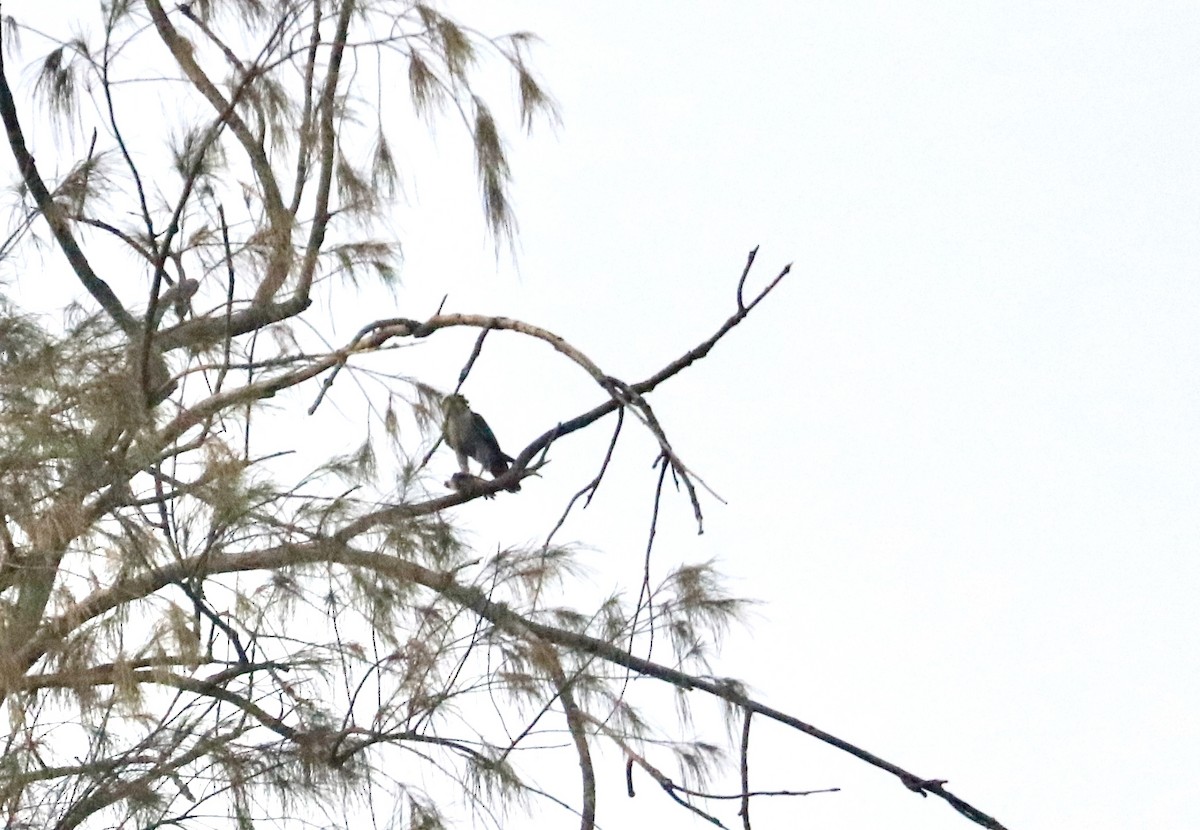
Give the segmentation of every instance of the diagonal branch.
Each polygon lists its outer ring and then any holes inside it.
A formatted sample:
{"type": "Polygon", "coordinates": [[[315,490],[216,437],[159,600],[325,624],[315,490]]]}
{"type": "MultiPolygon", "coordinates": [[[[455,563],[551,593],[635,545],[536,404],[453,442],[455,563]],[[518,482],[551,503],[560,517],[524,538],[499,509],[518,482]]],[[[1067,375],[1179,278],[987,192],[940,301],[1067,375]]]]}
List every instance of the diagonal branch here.
{"type": "MultiPolygon", "coordinates": [[[[357,5],[351,0],[343,0],[327,67],[325,82],[318,105],[320,121],[320,166],[312,224],[295,295],[304,299],[309,296],[319,256],[331,215],[329,209],[331,186],[336,151],[334,121],[335,100],[341,65],[352,13],[357,5]]],[[[259,304],[269,301],[279,286],[273,286],[264,280],[256,294],[255,302],[259,304]]]]}
{"type": "Polygon", "coordinates": [[[270,253],[263,282],[282,285],[292,265],[290,242],[293,218],[284,205],[281,193],[264,146],[255,136],[196,61],[191,43],[177,31],[170,21],[159,0],[146,0],[145,5],[161,39],[192,84],[218,113],[228,113],[227,122],[245,152],[261,188],[266,216],[270,225],[270,253]]]}
{"type": "MultiPolygon", "coordinates": [[[[514,331],[545,342],[586,371],[610,395],[609,399],[575,418],[559,423],[536,438],[518,455],[509,471],[498,478],[480,482],[480,486],[472,490],[473,495],[490,495],[520,480],[533,458],[561,437],[580,430],[611,413],[628,407],[635,408],[642,420],[655,435],[662,451],[674,470],[683,474],[698,518],[699,509],[691,482],[692,475],[674,453],[643,396],[665,381],[701,359],[791,272],[789,263],[747,304],[742,301],[741,293],[746,273],[739,284],[737,309],[710,337],[645,380],[632,384],[625,384],[608,375],[586,355],[560,336],[546,329],[516,319],[463,314],[438,314],[424,322],[403,318],[376,321],[360,330],[350,343],[334,356],[334,373],[354,354],[373,351],[395,337],[425,338],[444,328],[465,327],[514,331]]],[[[410,506],[388,507],[361,517],[341,531],[338,537],[345,542],[377,525],[398,519],[398,511],[406,516],[410,506]]],[[[331,382],[329,378],[322,394],[331,382]]]]}
{"type": "Polygon", "coordinates": [[[504,603],[492,601],[482,589],[458,582],[454,572],[436,571],[392,554],[358,550],[329,537],[302,544],[286,544],[247,553],[214,553],[188,558],[119,581],[108,588],[96,591],[62,615],[48,620],[39,633],[14,653],[14,663],[27,669],[36,663],[51,644],[62,639],[83,624],[134,600],[145,598],[168,585],[198,573],[215,574],[275,570],[321,562],[368,570],[406,584],[422,585],[483,618],[501,630],[520,638],[534,637],[576,653],[589,655],[648,677],[659,679],[685,691],[699,690],[743,709],[782,723],[895,776],[911,791],[941,798],[974,823],[991,830],[1006,830],[997,820],[945,789],[945,780],[920,777],[857,746],[786,713],[747,696],[737,681],[690,674],[634,655],[608,641],[579,632],[544,624],[522,615],[504,603]]]}
{"type": "Polygon", "coordinates": [[[63,212],[55,202],[37,168],[35,160],[26,145],[15,103],[4,69],[2,50],[0,50],[0,118],[4,123],[9,145],[23,180],[77,277],[88,291],[123,330],[132,335],[137,331],[137,321],[125,308],[107,283],[97,275],[72,234],[63,212]]]}
{"type": "Polygon", "coordinates": [[[577,753],[581,772],[583,796],[583,806],[581,816],[581,830],[595,830],[596,799],[596,786],[594,766],[587,740],[585,725],[586,715],[579,706],[572,691],[571,684],[563,670],[558,656],[550,646],[544,645],[547,666],[563,706],[569,731],[577,753]]]}

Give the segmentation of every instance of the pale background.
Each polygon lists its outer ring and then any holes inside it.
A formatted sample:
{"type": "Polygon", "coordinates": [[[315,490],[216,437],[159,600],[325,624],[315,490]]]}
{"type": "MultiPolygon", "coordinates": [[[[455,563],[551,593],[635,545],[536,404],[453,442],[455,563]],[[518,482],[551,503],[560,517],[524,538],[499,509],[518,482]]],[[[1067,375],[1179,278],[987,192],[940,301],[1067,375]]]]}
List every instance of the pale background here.
{"type": "MultiPolygon", "coordinates": [[[[449,292],[447,310],[512,315],[559,332],[612,374],[636,382],[711,333],[733,310],[734,287],[749,248],[762,244],[752,286],[794,261],[787,281],[705,360],[650,398],[680,454],[729,504],[706,501],[706,534],[697,538],[683,497],[666,499],[654,568],[717,556],[737,593],[761,600],[746,628],[730,633],[712,670],[745,679],[759,698],[925,777],[949,779],[949,788],[1014,830],[1026,828],[1200,828],[1199,675],[1200,491],[1200,7],[1186,3],[1011,3],[464,3],[441,8],[483,32],[531,29],[547,42],[536,51],[539,73],[562,106],[562,127],[510,139],[520,233],[516,258],[495,255],[484,235],[468,146],[453,125],[414,126],[405,171],[406,206],[394,218],[406,255],[400,292],[382,308],[370,293],[339,327],[345,336],[377,315],[427,316],[449,292]]],[[[750,759],[756,788],[843,788],[839,794],[754,802],[755,828],[970,828],[946,803],[913,795],[892,778],[811,739],[758,719],[750,759]]],[[[465,390],[512,454],[547,427],[598,402],[601,392],[542,346],[494,334],[465,390]]],[[[598,593],[622,585],[636,594],[651,506],[653,446],[641,436],[625,445],[595,505],[559,535],[585,543],[598,593]]],[[[598,431],[556,447],[551,465],[519,495],[459,509],[482,547],[539,541],[568,498],[592,476],[608,437],[598,431]]],[[[601,755],[600,826],[709,826],[679,810],[642,775],[637,800],[624,798],[621,759],[601,755]]],[[[429,381],[448,389],[472,342],[464,333],[458,350],[427,344],[429,381]]],[[[549,805],[511,826],[567,827],[577,820],[549,805]]],[[[577,773],[569,762],[559,793],[577,799],[577,773]]],[[[714,809],[729,826],[739,826],[735,804],[714,809]]],[[[3,11],[19,17],[35,4],[7,2],[3,11]]]]}
{"type": "MultiPolygon", "coordinates": [[[[652,398],[680,452],[730,504],[708,507],[705,537],[691,538],[683,499],[674,499],[657,562],[718,556],[740,592],[764,600],[749,630],[731,636],[713,670],[747,679],[765,700],[924,776],[950,779],[950,789],[1012,828],[1200,828],[1200,563],[1200,8],[1189,3],[832,3],[484,4],[461,13],[537,31],[546,41],[538,63],[564,110],[559,133],[513,144],[521,234],[520,276],[491,274],[488,251],[465,236],[409,243],[409,279],[461,273],[451,299],[544,322],[583,347],[609,371],[637,380],[708,332],[732,309],[734,284],[748,247],[761,243],[759,278],[794,259],[794,272],[776,294],[696,368],[652,398]]],[[[844,787],[842,794],[754,803],[755,827],[960,829],[971,825],[944,804],[913,795],[887,776],[808,739],[758,722],[750,763],[761,787],[844,787]]],[[[643,470],[612,542],[575,526],[630,586],[636,581],[649,513],[650,474],[643,470]]],[[[691,822],[646,780],[630,805],[613,758],[599,820],[611,827],[691,822]]],[[[499,391],[484,396],[481,376],[473,393],[507,442],[534,433],[499,391]]],[[[561,498],[588,473],[550,466],[545,486],[561,498]]],[[[498,360],[478,367],[532,399],[529,381],[498,360]]],[[[417,176],[423,206],[433,205],[430,177],[417,176]]],[[[718,814],[737,827],[734,806],[718,814]]]]}

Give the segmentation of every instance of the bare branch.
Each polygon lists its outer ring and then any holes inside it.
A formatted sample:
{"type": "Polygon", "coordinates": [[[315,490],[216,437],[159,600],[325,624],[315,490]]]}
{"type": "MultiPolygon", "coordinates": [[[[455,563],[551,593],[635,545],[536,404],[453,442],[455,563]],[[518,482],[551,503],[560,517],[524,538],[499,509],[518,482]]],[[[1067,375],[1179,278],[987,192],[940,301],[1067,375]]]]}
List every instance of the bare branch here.
{"type": "Polygon", "coordinates": [[[594,767],[588,744],[585,726],[586,715],[576,702],[570,682],[563,671],[560,661],[551,647],[546,646],[549,668],[565,712],[569,730],[578,756],[582,779],[583,805],[581,816],[581,830],[594,830],[596,807],[596,787],[594,767]]]}
{"type": "Polygon", "coordinates": [[[748,758],[750,731],[753,714],[752,710],[746,710],[744,716],[740,750],[740,755],[741,803],[739,814],[742,818],[744,830],[751,830],[750,813],[750,792],[748,758]]]}
{"type": "MultiPolygon", "coordinates": [[[[329,205],[336,148],[335,144],[334,117],[335,99],[346,37],[352,13],[357,5],[352,0],[342,0],[336,31],[326,71],[325,83],[317,109],[320,126],[320,170],[318,176],[318,186],[312,224],[296,291],[296,297],[306,301],[309,297],[318,259],[330,218],[329,205]]],[[[276,285],[269,278],[261,283],[255,296],[255,304],[262,304],[270,300],[282,284],[276,285]]]]}
{"type": "MultiPolygon", "coordinates": [[[[293,216],[285,209],[279,188],[264,147],[236,112],[234,101],[227,101],[193,58],[193,46],[174,28],[158,0],[146,0],[146,7],[162,40],[194,86],[222,117],[241,144],[254,171],[262,193],[268,221],[271,227],[270,240],[271,254],[262,284],[282,286],[292,265],[290,242],[293,216]]],[[[270,299],[270,294],[259,301],[260,306],[270,299]]],[[[307,306],[307,298],[301,298],[301,303],[307,306]]]]}
{"type": "Polygon", "coordinates": [[[60,247],[81,283],[116,323],[129,334],[135,333],[138,324],[124,307],[106,282],[97,275],[72,234],[63,212],[54,201],[37,169],[35,161],[27,148],[12,93],[7,79],[3,61],[3,50],[0,50],[0,116],[5,126],[9,145],[25,184],[50,227],[60,247]]]}

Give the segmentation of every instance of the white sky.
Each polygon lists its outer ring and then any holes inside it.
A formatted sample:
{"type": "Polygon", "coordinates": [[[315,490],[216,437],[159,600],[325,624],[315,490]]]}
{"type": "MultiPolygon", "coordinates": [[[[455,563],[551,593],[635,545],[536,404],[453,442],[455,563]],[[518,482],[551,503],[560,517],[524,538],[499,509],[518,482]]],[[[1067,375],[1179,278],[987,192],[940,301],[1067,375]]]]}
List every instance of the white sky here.
{"type": "MultiPolygon", "coordinates": [[[[475,5],[456,13],[484,28],[529,28],[545,38],[538,65],[563,107],[563,128],[513,145],[521,235],[520,276],[493,275],[487,251],[463,234],[458,248],[407,242],[409,283],[460,273],[457,301],[546,323],[628,380],[639,379],[708,333],[732,309],[734,284],[748,248],[760,243],[759,279],[794,259],[794,275],[704,362],[652,398],[679,451],[731,505],[709,505],[705,537],[690,537],[685,503],[674,500],[657,563],[719,556],[740,592],[764,600],[749,631],[731,636],[714,671],[748,679],[765,700],[924,776],[950,779],[950,789],[1013,828],[1199,827],[1200,658],[1200,382],[1200,7],[1179,3],[623,3],[475,5]]],[[[844,793],[754,805],[755,827],[962,829],[967,820],[830,748],[759,722],[750,761],[762,787],[844,787],[844,793]]],[[[649,512],[648,448],[624,491],[591,509],[628,516],[606,541],[575,525],[616,579],[635,585],[649,512]]],[[[478,366],[473,398],[508,442],[538,433],[502,389],[517,386],[521,402],[539,400],[536,385],[499,360],[478,366]]],[[[647,781],[631,807],[624,799],[614,758],[599,819],[610,827],[690,822],[647,781]]],[[[552,467],[522,498],[560,501],[591,474],[585,463],[552,467]]],[[[734,806],[719,815],[737,826],[734,806]]]]}
{"type": "MultiPolygon", "coordinates": [[[[506,314],[554,329],[620,378],[636,382],[708,335],[729,315],[747,250],[761,243],[756,286],[793,260],[788,280],[705,360],[650,397],[678,452],[730,505],[706,504],[706,535],[696,538],[683,497],[668,498],[654,568],[718,556],[738,593],[761,600],[748,629],[730,635],[713,671],[747,680],[759,698],[925,777],[950,779],[949,789],[1012,828],[1199,827],[1200,573],[1200,325],[1200,7],[1183,3],[842,3],[445,3],[445,11],[486,32],[529,29],[544,37],[536,65],[562,107],[562,128],[510,138],[520,232],[517,270],[485,242],[469,155],[452,124],[437,128],[439,163],[418,140],[405,176],[410,205],[395,218],[407,255],[395,312],[420,318],[450,292],[448,310],[506,314]]],[[[840,794],[754,803],[754,827],[963,829],[972,825],[939,800],[916,797],[890,777],[808,738],[756,720],[750,764],[758,788],[844,788],[840,794]]],[[[511,453],[555,422],[596,404],[601,392],[538,345],[495,334],[465,389],[511,453]]],[[[596,504],[561,534],[594,547],[585,557],[602,589],[622,584],[636,594],[653,489],[652,446],[640,437],[626,445],[596,504]]],[[[607,438],[599,432],[556,449],[543,477],[515,496],[461,508],[484,547],[540,539],[569,497],[593,475],[607,438]]],[[[636,801],[624,798],[620,759],[603,756],[600,826],[687,826],[692,821],[642,776],[636,801]]],[[[472,340],[464,338],[429,381],[449,388],[472,340]]],[[[552,808],[528,826],[563,827],[575,821],[552,808]]],[[[365,307],[346,329],[393,311],[365,307]]],[[[731,826],[739,826],[735,805],[715,810],[731,826]]]]}

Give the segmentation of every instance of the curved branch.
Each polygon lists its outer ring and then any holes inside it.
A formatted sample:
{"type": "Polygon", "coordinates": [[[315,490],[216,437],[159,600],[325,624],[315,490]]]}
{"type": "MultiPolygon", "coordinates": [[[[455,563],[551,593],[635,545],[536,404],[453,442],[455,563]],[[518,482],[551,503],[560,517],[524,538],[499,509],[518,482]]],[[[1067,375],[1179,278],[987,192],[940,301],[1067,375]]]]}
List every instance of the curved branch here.
{"type": "Polygon", "coordinates": [[[650,763],[644,756],[637,752],[620,736],[607,727],[605,723],[589,716],[589,720],[620,748],[626,757],[626,770],[627,792],[631,799],[636,796],[633,786],[632,769],[635,764],[642,769],[654,779],[668,796],[683,807],[716,826],[728,830],[720,820],[680,797],[679,793],[697,794],[678,785],[650,763]]]}
{"type": "Polygon", "coordinates": [[[271,715],[254,703],[226,689],[223,685],[235,676],[246,674],[259,669],[278,668],[278,663],[259,663],[239,665],[217,673],[208,678],[194,678],[168,671],[171,665],[188,665],[187,661],[181,659],[170,661],[137,661],[143,664],[151,664],[144,668],[136,668],[134,664],[119,665],[109,664],[81,671],[24,678],[13,685],[24,690],[46,688],[69,688],[79,686],[115,685],[131,680],[138,683],[150,683],[168,686],[229,703],[245,712],[262,725],[286,738],[294,739],[298,731],[271,715]]]}
{"type": "MultiPolygon", "coordinates": [[[[496,479],[480,482],[480,486],[471,490],[471,496],[489,495],[518,482],[526,472],[532,459],[559,438],[582,429],[613,412],[633,404],[646,424],[656,436],[662,451],[674,469],[682,473],[698,518],[699,508],[691,482],[692,475],[674,453],[656,420],[642,396],[702,358],[790,273],[789,263],[746,305],[740,296],[746,273],[740,282],[737,309],[710,337],[645,380],[632,384],[624,384],[605,374],[591,359],[560,336],[540,327],[510,318],[460,314],[438,314],[423,323],[405,317],[377,321],[361,329],[333,362],[335,372],[355,353],[373,351],[394,337],[425,338],[442,329],[463,326],[488,330],[497,329],[518,332],[547,343],[585,370],[610,395],[609,399],[573,419],[559,423],[536,438],[519,453],[509,471],[496,479]]],[[[408,515],[406,506],[396,506],[360,517],[337,534],[340,541],[347,541],[377,525],[408,515]]],[[[321,394],[333,381],[329,378],[321,394]]],[[[755,248],[748,260],[753,261],[755,248]]],[[[309,413],[319,404],[320,397],[309,413]]]]}
{"type": "Polygon", "coordinates": [[[156,335],[154,343],[165,352],[184,347],[201,347],[218,343],[229,337],[235,337],[257,331],[267,326],[296,316],[308,308],[312,302],[306,298],[293,297],[281,302],[255,306],[217,317],[204,317],[192,319],[156,335]]]}
{"type": "Polygon", "coordinates": [[[101,789],[80,801],[55,825],[57,830],[71,830],[84,822],[87,818],[103,809],[131,796],[147,791],[151,783],[163,778],[212,752],[218,746],[230,743],[242,734],[236,730],[232,734],[221,739],[205,739],[177,758],[157,762],[152,769],[132,780],[118,780],[114,785],[101,789]]]}

